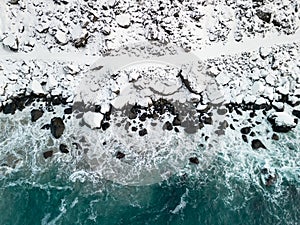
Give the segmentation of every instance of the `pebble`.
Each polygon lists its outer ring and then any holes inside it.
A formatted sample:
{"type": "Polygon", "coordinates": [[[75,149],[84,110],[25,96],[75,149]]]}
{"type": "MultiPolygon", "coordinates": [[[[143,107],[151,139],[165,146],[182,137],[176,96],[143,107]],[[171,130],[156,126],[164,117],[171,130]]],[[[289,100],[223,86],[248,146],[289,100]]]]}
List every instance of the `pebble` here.
{"type": "Polygon", "coordinates": [[[199,164],[199,159],[196,157],[190,157],[189,159],[190,163],[195,164],[199,164]]]}

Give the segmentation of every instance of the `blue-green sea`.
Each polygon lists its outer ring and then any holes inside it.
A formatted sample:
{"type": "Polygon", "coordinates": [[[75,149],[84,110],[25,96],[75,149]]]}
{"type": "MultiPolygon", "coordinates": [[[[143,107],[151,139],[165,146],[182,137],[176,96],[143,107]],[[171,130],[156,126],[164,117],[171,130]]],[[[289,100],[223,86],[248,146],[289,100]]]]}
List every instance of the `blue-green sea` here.
{"type": "MultiPolygon", "coordinates": [[[[45,135],[40,133],[32,124],[16,119],[12,122],[2,118],[1,123],[2,127],[0,155],[1,164],[0,171],[0,225],[47,225],[84,224],[115,225],[119,224],[146,225],[187,225],[218,224],[222,225],[233,224],[243,225],[250,224],[266,225],[275,224],[283,225],[288,224],[295,225],[300,224],[300,189],[299,148],[298,133],[293,132],[284,136],[277,142],[270,141],[267,149],[253,150],[246,144],[237,138],[232,146],[225,145],[214,158],[208,167],[199,170],[197,166],[190,166],[186,173],[180,172],[159,183],[142,186],[126,186],[102,179],[85,171],[84,163],[74,162],[72,157],[59,153],[52,159],[43,159],[42,154],[45,144],[42,140],[45,135]],[[264,185],[261,181],[261,168],[267,163],[275,169],[278,177],[275,183],[269,186],[264,185]]],[[[55,147],[57,143],[47,143],[55,147]]],[[[205,158],[200,158],[201,164],[205,158]]]]}

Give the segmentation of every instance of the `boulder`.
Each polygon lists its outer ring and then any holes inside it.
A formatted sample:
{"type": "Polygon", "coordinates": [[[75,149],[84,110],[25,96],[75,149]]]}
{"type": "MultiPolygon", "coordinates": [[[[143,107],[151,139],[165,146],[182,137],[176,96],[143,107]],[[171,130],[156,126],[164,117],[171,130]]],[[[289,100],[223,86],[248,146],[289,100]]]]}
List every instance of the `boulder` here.
{"type": "Polygon", "coordinates": [[[297,119],[293,116],[290,115],[285,112],[273,112],[275,113],[271,113],[268,117],[268,121],[271,123],[273,131],[278,132],[288,132],[292,129],[296,127],[297,123],[297,119]]]}
{"type": "Polygon", "coordinates": [[[32,122],[36,122],[37,120],[43,116],[44,111],[40,109],[33,109],[31,112],[31,120],[32,122]]]}
{"type": "Polygon", "coordinates": [[[51,119],[50,130],[51,130],[51,134],[57,139],[61,137],[65,129],[65,126],[63,121],[62,118],[58,117],[56,117],[51,119]]]}

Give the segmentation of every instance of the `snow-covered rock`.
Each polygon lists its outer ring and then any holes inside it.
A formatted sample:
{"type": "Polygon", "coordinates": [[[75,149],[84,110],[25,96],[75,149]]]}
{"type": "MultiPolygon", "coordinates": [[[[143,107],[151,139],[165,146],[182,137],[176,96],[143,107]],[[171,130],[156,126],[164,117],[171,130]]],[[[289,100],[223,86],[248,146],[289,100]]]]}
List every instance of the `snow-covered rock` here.
{"type": "Polygon", "coordinates": [[[289,131],[297,125],[297,121],[295,117],[288,114],[289,113],[283,112],[273,112],[268,116],[268,120],[272,125],[273,130],[276,132],[287,132],[289,131]]]}
{"type": "Polygon", "coordinates": [[[83,120],[91,129],[100,128],[101,126],[101,122],[103,119],[103,115],[100,113],[99,113],[88,111],[89,112],[85,112],[83,116],[83,120]]]}
{"type": "Polygon", "coordinates": [[[119,26],[123,28],[127,28],[129,27],[131,22],[130,21],[131,17],[130,14],[126,13],[125,14],[121,14],[116,16],[116,21],[119,26]]]}
{"type": "Polygon", "coordinates": [[[3,42],[3,46],[13,51],[18,51],[19,47],[19,42],[18,38],[14,35],[11,34],[9,35],[5,38],[4,38],[3,42]]]}
{"type": "Polygon", "coordinates": [[[64,45],[68,43],[68,39],[67,36],[63,31],[59,30],[58,30],[55,35],[55,38],[59,44],[64,45]]]}
{"type": "Polygon", "coordinates": [[[45,94],[45,92],[42,86],[39,81],[35,80],[33,80],[31,84],[31,89],[34,94],[39,94],[37,95],[41,94],[45,94]]]}

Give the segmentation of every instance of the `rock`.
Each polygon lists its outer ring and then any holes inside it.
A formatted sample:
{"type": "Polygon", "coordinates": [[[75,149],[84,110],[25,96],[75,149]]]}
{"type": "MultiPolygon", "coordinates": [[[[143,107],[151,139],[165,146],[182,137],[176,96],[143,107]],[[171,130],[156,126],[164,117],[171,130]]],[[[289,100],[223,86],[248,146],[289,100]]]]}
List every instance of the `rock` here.
{"type": "Polygon", "coordinates": [[[148,133],[147,130],[148,129],[143,128],[145,129],[140,130],[139,133],[140,136],[144,136],[148,133]]]}
{"type": "Polygon", "coordinates": [[[273,131],[278,132],[288,132],[292,129],[296,127],[297,123],[297,119],[294,117],[290,115],[285,112],[274,112],[268,116],[268,121],[271,123],[273,131]]]}
{"type": "Polygon", "coordinates": [[[173,126],[180,126],[181,125],[181,121],[179,117],[177,115],[175,118],[174,116],[173,123],[172,121],[173,126]]]}
{"type": "Polygon", "coordinates": [[[190,163],[195,164],[199,164],[199,159],[196,157],[190,157],[189,159],[190,163]]]}
{"type": "Polygon", "coordinates": [[[271,13],[269,12],[265,12],[259,9],[256,11],[256,16],[257,14],[258,18],[267,23],[270,23],[271,19],[271,13]]]}
{"type": "Polygon", "coordinates": [[[4,38],[2,42],[4,47],[5,47],[11,50],[12,51],[18,51],[19,45],[19,41],[17,37],[13,35],[9,35],[5,38],[4,38]]]}
{"type": "Polygon", "coordinates": [[[265,166],[262,170],[261,168],[261,182],[266,186],[270,186],[274,184],[277,180],[277,174],[275,169],[271,168],[269,168],[265,166]]]}
{"type": "Polygon", "coordinates": [[[240,130],[242,134],[249,134],[251,131],[251,127],[244,127],[240,130]]]}
{"type": "Polygon", "coordinates": [[[253,149],[257,149],[261,148],[266,149],[266,148],[262,142],[258,139],[254,139],[253,141],[252,139],[252,144],[251,145],[253,149]]]}
{"type": "Polygon", "coordinates": [[[32,122],[36,122],[37,120],[43,116],[44,111],[40,109],[33,109],[31,112],[31,120],[32,122]]]}
{"type": "Polygon", "coordinates": [[[103,122],[101,126],[104,131],[110,127],[110,124],[108,122],[104,122],[104,124],[103,122]]]}
{"type": "Polygon", "coordinates": [[[64,123],[62,119],[58,117],[56,117],[51,119],[50,130],[51,130],[51,134],[57,139],[61,137],[65,129],[65,127],[64,123]]]}
{"type": "Polygon", "coordinates": [[[69,153],[69,151],[67,147],[68,146],[64,144],[60,144],[59,149],[62,153],[67,153],[65,154],[69,153]]]}
{"type": "Polygon", "coordinates": [[[224,85],[228,84],[231,79],[230,78],[227,74],[223,73],[221,73],[216,77],[216,81],[219,83],[217,84],[224,85]]]}
{"type": "Polygon", "coordinates": [[[163,130],[165,130],[165,129],[169,131],[171,131],[173,128],[172,124],[168,121],[163,125],[163,130]]]}
{"type": "Polygon", "coordinates": [[[5,105],[4,105],[3,109],[3,113],[6,114],[14,114],[17,108],[16,102],[15,101],[11,101],[13,102],[8,103],[5,105]]]}
{"type": "Polygon", "coordinates": [[[41,86],[40,82],[36,81],[38,80],[33,80],[31,84],[31,89],[33,93],[38,95],[43,94],[45,94],[45,91],[44,91],[42,86],[41,86]]]}
{"type": "Polygon", "coordinates": [[[252,91],[253,95],[258,96],[263,93],[263,92],[265,89],[265,88],[264,84],[260,81],[256,81],[256,83],[255,81],[252,87],[252,91]]]}
{"type": "Polygon", "coordinates": [[[102,120],[103,120],[104,116],[100,113],[98,113],[89,111],[84,113],[83,118],[84,123],[85,123],[92,129],[100,128],[102,120]]]}
{"type": "Polygon", "coordinates": [[[117,159],[121,159],[125,157],[125,154],[119,151],[116,153],[116,157],[117,159]]]}
{"type": "Polygon", "coordinates": [[[109,35],[111,32],[111,30],[109,26],[104,26],[101,30],[101,32],[105,35],[109,35]]]}
{"type": "Polygon", "coordinates": [[[292,111],[292,115],[297,116],[295,117],[300,118],[300,109],[298,110],[299,109],[295,109],[292,111]]]}
{"type": "Polygon", "coordinates": [[[63,31],[59,30],[58,30],[55,35],[55,38],[57,42],[58,43],[62,45],[64,45],[68,43],[68,39],[67,36],[63,31]]]}
{"type": "Polygon", "coordinates": [[[126,13],[127,14],[121,14],[116,16],[116,21],[119,26],[123,28],[128,28],[130,25],[130,14],[126,13]]]}
{"type": "Polygon", "coordinates": [[[247,143],[248,143],[248,139],[246,135],[243,134],[242,136],[242,140],[247,143]]]}
{"type": "Polygon", "coordinates": [[[64,67],[63,66],[64,71],[68,74],[74,75],[80,72],[80,70],[78,66],[79,65],[75,65],[72,64],[68,65],[64,67]]]}
{"type": "Polygon", "coordinates": [[[64,114],[71,114],[72,112],[72,107],[64,109],[64,114]]]}
{"type": "Polygon", "coordinates": [[[77,48],[85,47],[87,43],[89,36],[89,34],[87,33],[82,37],[78,38],[74,40],[74,46],[77,48]]]}
{"type": "Polygon", "coordinates": [[[53,151],[51,150],[49,151],[47,151],[43,153],[43,155],[45,159],[49,158],[53,156],[53,151]]]}
{"type": "Polygon", "coordinates": [[[279,136],[275,133],[273,133],[272,138],[272,139],[277,141],[278,139],[279,141],[279,136]]]}

